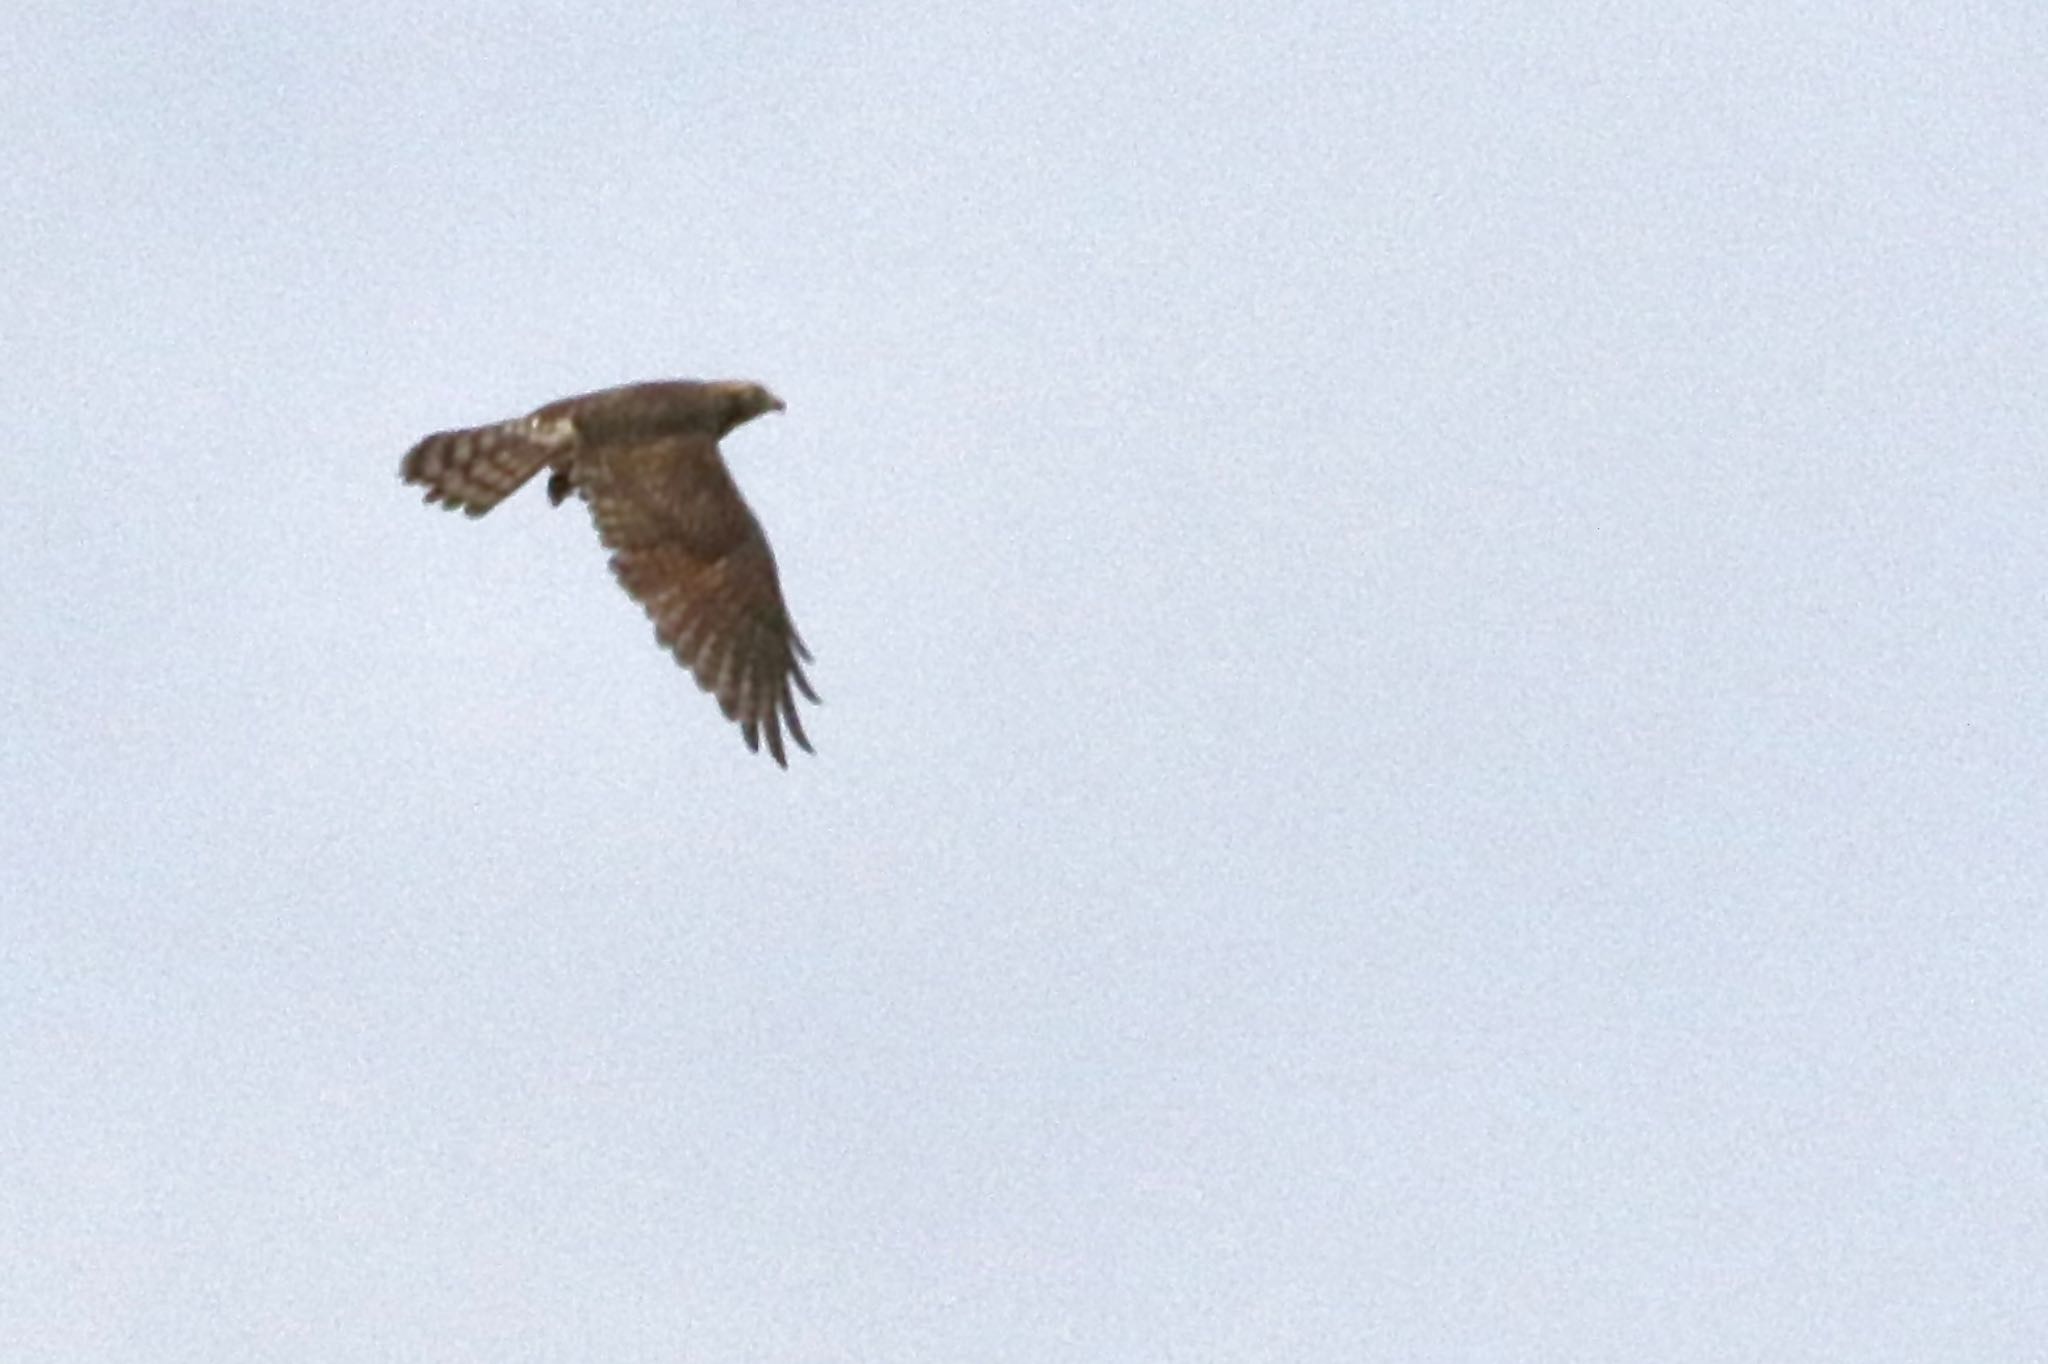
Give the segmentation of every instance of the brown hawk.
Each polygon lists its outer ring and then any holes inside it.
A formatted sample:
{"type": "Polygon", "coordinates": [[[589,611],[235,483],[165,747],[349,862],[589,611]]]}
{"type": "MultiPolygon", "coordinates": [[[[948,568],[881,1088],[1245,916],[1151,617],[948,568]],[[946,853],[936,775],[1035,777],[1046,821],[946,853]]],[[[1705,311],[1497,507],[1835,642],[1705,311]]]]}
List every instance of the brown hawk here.
{"type": "Polygon", "coordinates": [[[786,768],[782,726],[805,751],[813,751],[799,720],[792,687],[817,702],[801,664],[811,658],[787,614],[770,545],[724,464],[717,442],[737,425],[785,405],[768,390],[752,382],[659,381],[626,385],[554,401],[521,418],[427,436],[403,457],[401,477],[426,489],[425,500],[480,517],[546,466],[552,469],[547,494],[555,506],[575,492],[586,501],[617,580],[653,620],[657,637],[738,725],[749,749],[757,751],[764,733],[773,760],[786,768]]]}

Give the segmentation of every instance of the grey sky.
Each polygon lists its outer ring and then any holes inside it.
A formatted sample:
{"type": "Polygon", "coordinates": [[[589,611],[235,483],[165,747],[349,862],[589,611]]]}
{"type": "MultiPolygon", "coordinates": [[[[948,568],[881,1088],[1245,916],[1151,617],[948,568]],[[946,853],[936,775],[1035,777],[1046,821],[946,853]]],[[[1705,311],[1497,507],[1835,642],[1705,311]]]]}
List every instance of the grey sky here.
{"type": "Polygon", "coordinates": [[[13,5],[0,20],[0,375],[17,467],[0,510],[0,1358],[41,1361],[2015,1360],[2048,1357],[2048,854],[2043,853],[2048,399],[2048,12],[2029,4],[1226,6],[1034,5],[13,5]],[[747,753],[613,585],[586,519],[530,491],[478,523],[420,508],[395,466],[417,436],[615,381],[668,375],[758,377],[790,403],[727,448],[774,541],[825,703],[789,773],[747,753]]]}

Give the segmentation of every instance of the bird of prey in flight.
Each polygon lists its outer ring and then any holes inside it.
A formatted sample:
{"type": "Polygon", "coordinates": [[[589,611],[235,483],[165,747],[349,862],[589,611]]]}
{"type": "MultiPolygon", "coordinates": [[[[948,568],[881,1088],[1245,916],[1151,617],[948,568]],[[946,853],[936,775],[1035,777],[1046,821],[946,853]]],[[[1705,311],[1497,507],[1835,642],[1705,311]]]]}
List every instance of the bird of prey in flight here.
{"type": "Polygon", "coordinates": [[[718,441],[738,426],[785,404],[759,384],[742,381],[658,381],[625,385],[554,401],[521,418],[427,435],[401,461],[402,479],[425,488],[425,501],[480,517],[546,467],[548,497],[557,506],[573,494],[586,501],[617,580],[653,620],[657,638],[716,700],[753,751],[764,739],[775,762],[787,766],[782,732],[811,752],[795,703],[795,691],[818,702],[801,666],[811,658],[787,611],[770,545],[723,461],[718,441]]]}

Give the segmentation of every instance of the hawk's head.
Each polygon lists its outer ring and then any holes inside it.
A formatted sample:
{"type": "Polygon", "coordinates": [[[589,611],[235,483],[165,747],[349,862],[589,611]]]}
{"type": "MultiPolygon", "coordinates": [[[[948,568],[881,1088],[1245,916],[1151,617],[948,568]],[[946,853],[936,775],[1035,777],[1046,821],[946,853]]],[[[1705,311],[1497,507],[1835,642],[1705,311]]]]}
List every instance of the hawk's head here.
{"type": "Polygon", "coordinates": [[[760,384],[748,381],[722,381],[711,386],[717,393],[724,408],[721,435],[766,412],[779,412],[785,410],[785,403],[760,384]]]}

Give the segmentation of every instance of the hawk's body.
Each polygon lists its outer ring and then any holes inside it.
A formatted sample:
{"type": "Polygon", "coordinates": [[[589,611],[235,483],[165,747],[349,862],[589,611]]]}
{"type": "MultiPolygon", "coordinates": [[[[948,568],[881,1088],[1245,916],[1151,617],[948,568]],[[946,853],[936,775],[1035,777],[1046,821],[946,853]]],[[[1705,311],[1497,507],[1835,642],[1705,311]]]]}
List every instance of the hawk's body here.
{"type": "Polygon", "coordinates": [[[808,654],[787,613],[769,544],[725,466],[717,441],[739,424],[784,405],[757,383],[666,381],[622,386],[553,402],[520,419],[430,435],[405,455],[403,479],[426,487],[426,499],[480,517],[545,467],[552,469],[547,492],[556,505],[575,493],[585,498],[620,585],[646,608],[659,638],[740,727],[750,750],[765,736],[771,756],[786,767],[781,727],[808,752],[792,688],[817,701],[801,667],[808,654]]]}

